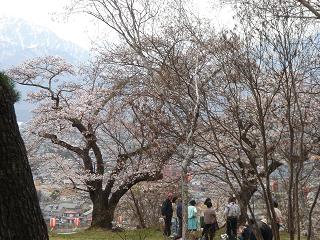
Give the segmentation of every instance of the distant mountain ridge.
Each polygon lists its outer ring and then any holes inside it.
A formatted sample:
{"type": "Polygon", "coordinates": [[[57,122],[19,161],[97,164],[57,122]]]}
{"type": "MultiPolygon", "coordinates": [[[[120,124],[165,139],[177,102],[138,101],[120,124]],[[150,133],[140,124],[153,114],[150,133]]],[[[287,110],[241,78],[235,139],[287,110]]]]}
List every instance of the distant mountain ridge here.
{"type": "Polygon", "coordinates": [[[6,68],[18,64],[27,59],[47,55],[55,55],[63,57],[73,63],[88,59],[88,51],[71,42],[59,38],[55,33],[44,27],[33,24],[21,19],[11,18],[0,18],[0,68],[6,68]]]}
{"type": "MultiPolygon", "coordinates": [[[[89,53],[88,51],[73,43],[59,38],[55,33],[44,27],[33,24],[21,19],[13,18],[0,18],[0,71],[4,71],[11,67],[19,64],[28,59],[50,55],[63,57],[69,62],[73,64],[87,61],[89,58],[89,53]]],[[[30,111],[33,107],[32,105],[23,101],[26,95],[26,92],[30,90],[25,87],[17,86],[17,89],[21,92],[22,98],[15,106],[18,119],[18,121],[25,122],[31,119],[31,115],[30,111]]]]}

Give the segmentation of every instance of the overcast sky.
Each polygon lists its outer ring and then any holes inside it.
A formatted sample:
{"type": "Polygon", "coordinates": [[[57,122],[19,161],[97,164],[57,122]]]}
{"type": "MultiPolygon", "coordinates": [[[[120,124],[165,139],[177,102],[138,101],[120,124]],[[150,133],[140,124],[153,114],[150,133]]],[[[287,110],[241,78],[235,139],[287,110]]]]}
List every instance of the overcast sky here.
{"type": "Polygon", "coordinates": [[[76,43],[83,47],[89,48],[90,44],[90,39],[93,38],[95,33],[98,29],[93,28],[88,19],[83,16],[81,18],[78,14],[77,18],[70,19],[66,21],[60,16],[63,11],[63,8],[67,2],[66,0],[1,0],[0,17],[4,16],[11,17],[16,17],[24,19],[38,25],[47,27],[57,34],[58,36],[76,43]]]}
{"type": "MultiPolygon", "coordinates": [[[[59,37],[73,42],[89,50],[91,46],[91,40],[94,40],[99,34],[99,25],[91,23],[93,21],[89,16],[81,15],[77,15],[65,22],[60,14],[63,13],[64,6],[67,4],[68,0],[1,0],[0,13],[0,18],[4,16],[24,19],[34,24],[46,27],[56,33],[59,37]]],[[[230,8],[220,8],[216,6],[214,7],[215,11],[213,11],[213,2],[218,2],[215,0],[192,0],[195,2],[194,13],[196,16],[198,11],[199,16],[211,18],[216,25],[220,27],[228,26],[232,26],[232,16],[230,8]]]]}
{"type": "MultiPolygon", "coordinates": [[[[58,14],[63,12],[63,8],[68,1],[66,0],[1,0],[0,16],[17,17],[27,20],[35,24],[47,27],[56,33],[60,37],[78,44],[79,45],[88,49],[90,48],[90,43],[99,33],[99,28],[97,24],[92,24],[91,18],[87,17],[84,15],[76,15],[72,18],[66,21],[58,14]]],[[[197,11],[203,16],[213,18],[217,26],[230,26],[232,19],[230,12],[230,8],[219,8],[215,7],[216,11],[216,14],[213,13],[212,6],[213,0],[194,0],[196,4],[195,11],[197,11]]]]}

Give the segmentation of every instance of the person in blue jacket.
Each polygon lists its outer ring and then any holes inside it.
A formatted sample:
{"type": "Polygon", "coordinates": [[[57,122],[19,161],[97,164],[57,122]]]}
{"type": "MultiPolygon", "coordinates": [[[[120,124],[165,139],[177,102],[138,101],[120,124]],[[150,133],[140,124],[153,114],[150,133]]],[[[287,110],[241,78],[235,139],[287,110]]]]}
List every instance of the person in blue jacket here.
{"type": "Polygon", "coordinates": [[[188,207],[188,230],[191,231],[197,231],[197,210],[195,206],[196,205],[196,201],[195,200],[191,200],[188,207]]]}

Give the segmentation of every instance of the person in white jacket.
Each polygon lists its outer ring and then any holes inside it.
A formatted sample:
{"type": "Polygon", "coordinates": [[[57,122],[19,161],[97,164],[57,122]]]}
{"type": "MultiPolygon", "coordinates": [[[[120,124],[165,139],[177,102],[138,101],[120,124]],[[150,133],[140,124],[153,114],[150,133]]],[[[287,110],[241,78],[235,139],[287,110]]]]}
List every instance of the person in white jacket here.
{"type": "Polygon", "coordinates": [[[228,235],[228,239],[231,240],[235,240],[237,237],[237,229],[238,219],[240,215],[240,208],[236,202],[236,198],[235,197],[231,197],[230,196],[228,205],[225,208],[224,212],[226,219],[226,234],[228,235]]]}

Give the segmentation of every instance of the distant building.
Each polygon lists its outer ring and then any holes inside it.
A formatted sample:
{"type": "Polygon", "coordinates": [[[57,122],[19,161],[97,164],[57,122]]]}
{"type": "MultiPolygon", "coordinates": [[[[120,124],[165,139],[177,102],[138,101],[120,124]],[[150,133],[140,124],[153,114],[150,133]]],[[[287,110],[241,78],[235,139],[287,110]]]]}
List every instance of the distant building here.
{"type": "Polygon", "coordinates": [[[81,217],[82,213],[82,210],[78,209],[79,210],[68,210],[64,211],[62,218],[65,223],[73,224],[75,219],[75,218],[79,218],[81,222],[82,216],[81,217]]]}
{"type": "Polygon", "coordinates": [[[62,221],[60,222],[68,222],[68,223],[76,217],[80,217],[82,215],[83,211],[81,204],[77,203],[69,202],[61,202],[63,203],[51,204],[45,205],[42,210],[44,218],[48,223],[51,217],[52,218],[56,218],[60,220],[62,221]]]}

